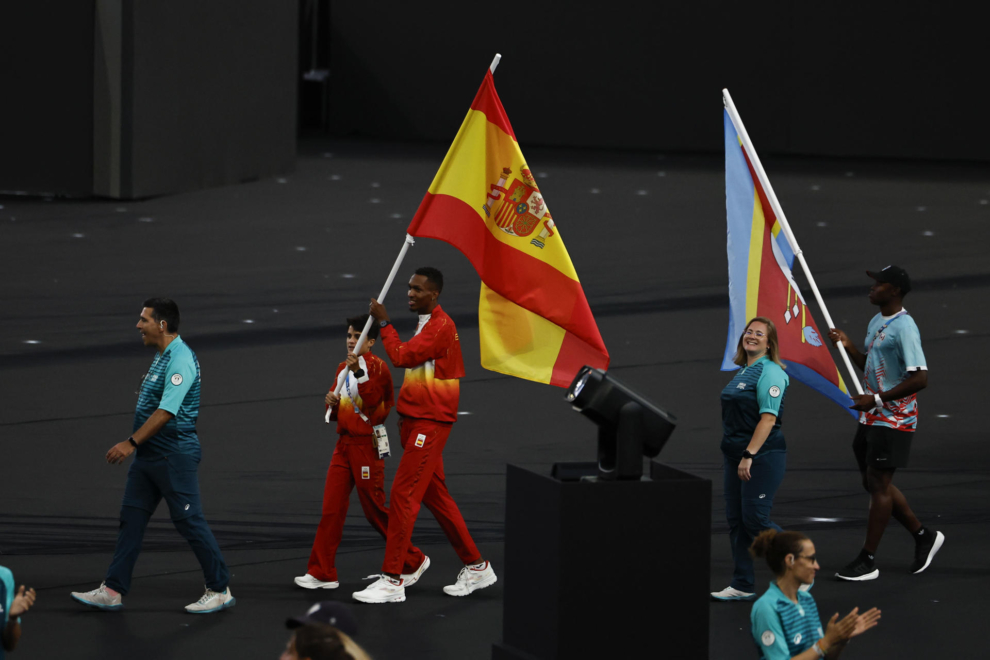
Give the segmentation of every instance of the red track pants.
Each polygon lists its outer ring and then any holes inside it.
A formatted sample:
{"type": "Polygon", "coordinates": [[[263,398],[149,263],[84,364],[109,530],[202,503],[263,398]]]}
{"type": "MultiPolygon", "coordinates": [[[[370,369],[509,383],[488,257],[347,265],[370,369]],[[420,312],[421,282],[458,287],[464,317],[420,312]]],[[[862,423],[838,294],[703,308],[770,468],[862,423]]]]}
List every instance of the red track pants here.
{"type": "Polygon", "coordinates": [[[390,511],[385,558],[382,569],[384,573],[399,574],[405,558],[411,545],[411,534],[422,503],[429,509],[439,524],[459,557],[464,564],[477,563],[482,557],[471,537],[459,509],[447,490],[443,468],[442,453],[452,426],[423,419],[400,418],[400,437],[403,453],[390,493],[390,511]]]}
{"type": "MultiPolygon", "coordinates": [[[[384,476],[384,461],[379,458],[372,437],[341,436],[334,450],[326,478],[321,518],[307,567],[307,573],[322,581],[339,581],[335,565],[335,555],[340,543],[352,489],[357,485],[359,500],[368,522],[386,539],[389,525],[389,512],[385,505],[384,476]]],[[[402,573],[410,573],[416,570],[424,560],[425,556],[418,548],[409,544],[399,563],[402,573]]]]}

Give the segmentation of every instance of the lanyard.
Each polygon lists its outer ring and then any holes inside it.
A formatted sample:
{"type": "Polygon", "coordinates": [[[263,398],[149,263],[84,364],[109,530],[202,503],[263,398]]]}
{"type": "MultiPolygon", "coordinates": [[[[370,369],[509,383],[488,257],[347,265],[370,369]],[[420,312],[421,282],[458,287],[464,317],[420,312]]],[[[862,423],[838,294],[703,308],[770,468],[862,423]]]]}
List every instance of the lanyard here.
{"type": "Polygon", "coordinates": [[[894,321],[902,316],[907,314],[907,310],[902,309],[902,310],[898,312],[878,329],[875,333],[867,349],[867,353],[869,353],[871,349],[877,338],[879,338],[883,331],[894,321]]]}

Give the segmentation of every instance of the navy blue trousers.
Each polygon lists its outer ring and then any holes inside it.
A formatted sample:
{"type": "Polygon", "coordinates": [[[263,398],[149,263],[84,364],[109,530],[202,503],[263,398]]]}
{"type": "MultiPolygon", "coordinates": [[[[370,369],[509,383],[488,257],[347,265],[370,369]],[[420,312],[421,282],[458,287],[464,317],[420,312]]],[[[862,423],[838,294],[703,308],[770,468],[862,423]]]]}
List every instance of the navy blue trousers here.
{"type": "Polygon", "coordinates": [[[745,592],[756,593],[753,559],[749,553],[749,549],[755,537],[763,530],[770,528],[782,531],[770,518],[774,497],[783,479],[786,467],[786,452],[773,452],[756,456],[750,469],[751,479],[747,483],[738,477],[738,459],[724,455],[724,493],[732,553],[735,565],[731,587],[745,592]]]}
{"type": "Polygon", "coordinates": [[[173,523],[178,531],[189,543],[203,570],[206,586],[215,591],[225,591],[229,581],[229,572],[217,543],[202,513],[198,481],[198,460],[194,457],[174,454],[157,460],[136,459],[130,467],[120,514],[120,525],[114,556],[105,578],[107,586],[125,595],[129,592],[132,573],[140,552],[148,521],[162,499],[166,500],[173,523]]]}

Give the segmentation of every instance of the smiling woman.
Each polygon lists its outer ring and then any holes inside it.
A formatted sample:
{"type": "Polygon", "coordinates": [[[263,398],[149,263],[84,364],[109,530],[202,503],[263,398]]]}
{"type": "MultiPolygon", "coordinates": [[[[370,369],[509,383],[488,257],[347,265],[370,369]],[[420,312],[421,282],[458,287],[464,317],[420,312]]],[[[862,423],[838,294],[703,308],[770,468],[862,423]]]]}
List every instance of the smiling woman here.
{"type": "Polygon", "coordinates": [[[724,495],[735,569],[731,586],[710,595],[718,601],[749,601],[756,598],[753,563],[749,553],[749,547],[756,535],[767,528],[780,529],[769,519],[774,497],[783,478],[786,464],[786,446],[780,429],[783,402],[789,381],[780,360],[776,329],[772,321],[764,317],[757,317],[749,321],[738,342],[735,363],[742,367],[721,393],[723,436],[721,447],[724,457],[724,495]]]}

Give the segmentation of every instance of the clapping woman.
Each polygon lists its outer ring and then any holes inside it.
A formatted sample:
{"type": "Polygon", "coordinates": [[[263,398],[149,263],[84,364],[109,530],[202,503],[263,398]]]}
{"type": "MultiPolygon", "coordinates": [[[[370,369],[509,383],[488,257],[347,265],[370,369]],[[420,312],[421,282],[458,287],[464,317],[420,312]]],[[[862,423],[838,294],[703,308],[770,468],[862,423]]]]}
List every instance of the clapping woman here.
{"type": "Polygon", "coordinates": [[[882,615],[876,607],[860,615],[856,607],[841,620],[834,613],[823,632],[815,600],[812,595],[800,587],[812,584],[819,567],[813,543],[803,534],[769,529],[758,535],[751,547],[752,556],[765,558],[776,577],[765,594],[754,603],[751,614],[751,629],[753,638],[762,655],[763,660],[816,660],[820,658],[837,659],[850,639],[876,626],[882,615]]]}

